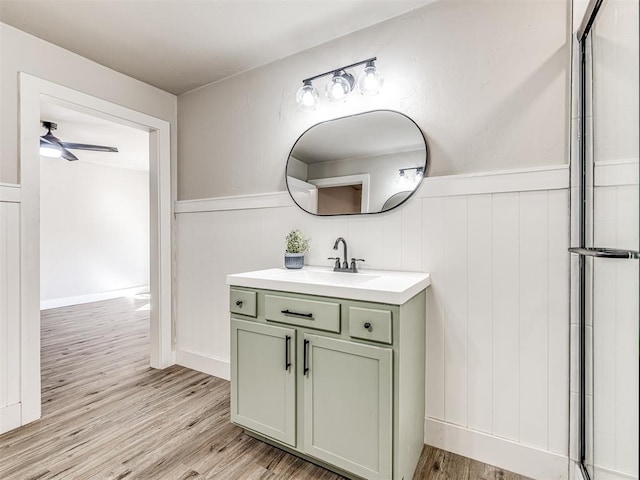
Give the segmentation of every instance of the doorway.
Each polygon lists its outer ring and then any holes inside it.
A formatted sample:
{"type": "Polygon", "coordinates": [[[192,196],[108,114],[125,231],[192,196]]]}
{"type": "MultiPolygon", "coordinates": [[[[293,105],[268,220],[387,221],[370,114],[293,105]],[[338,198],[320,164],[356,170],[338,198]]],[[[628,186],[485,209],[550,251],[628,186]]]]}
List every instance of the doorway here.
{"type": "MultiPolygon", "coordinates": [[[[70,149],[62,157],[60,150],[52,150],[52,156],[40,156],[40,290],[41,310],[77,305],[114,298],[149,293],[150,240],[149,235],[149,136],[147,132],[43,101],[41,105],[41,121],[52,128],[52,135],[64,142],[71,142],[81,149],[70,149]],[[86,150],[97,146],[116,151],[86,150]]],[[[48,130],[43,126],[42,134],[48,130]]]]}
{"type": "Polygon", "coordinates": [[[20,259],[21,323],[20,361],[22,425],[41,417],[40,338],[40,171],[39,138],[42,133],[40,121],[42,101],[135,128],[147,132],[149,137],[150,267],[150,367],[165,368],[175,363],[172,347],[172,278],[172,194],[170,151],[170,126],[168,122],[38,78],[21,72],[20,77],[20,157],[21,203],[20,227],[21,231],[20,259]]]}

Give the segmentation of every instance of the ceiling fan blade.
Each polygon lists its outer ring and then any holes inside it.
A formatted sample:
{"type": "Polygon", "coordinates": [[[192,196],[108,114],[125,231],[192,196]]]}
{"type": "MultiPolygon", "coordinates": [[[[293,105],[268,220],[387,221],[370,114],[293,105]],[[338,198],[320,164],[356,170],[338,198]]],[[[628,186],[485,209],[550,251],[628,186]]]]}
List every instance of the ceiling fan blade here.
{"type": "Polygon", "coordinates": [[[73,149],[93,151],[104,152],[108,152],[117,153],[118,149],[115,147],[101,146],[97,145],[85,144],[66,142],[58,142],[62,147],[66,149],[73,149]]]}
{"type": "Polygon", "coordinates": [[[75,155],[67,150],[63,147],[61,147],[62,151],[61,157],[69,161],[75,161],[80,160],[75,155]]]}

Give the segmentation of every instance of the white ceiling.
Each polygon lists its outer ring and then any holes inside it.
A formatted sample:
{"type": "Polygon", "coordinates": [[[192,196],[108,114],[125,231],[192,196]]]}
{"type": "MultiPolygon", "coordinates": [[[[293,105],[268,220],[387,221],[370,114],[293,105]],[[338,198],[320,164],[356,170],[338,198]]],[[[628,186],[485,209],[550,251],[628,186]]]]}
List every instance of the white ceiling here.
{"type": "Polygon", "coordinates": [[[374,24],[429,3],[434,0],[119,0],[0,0],[0,20],[8,24],[123,73],[175,94],[180,94],[198,87],[271,62],[374,24]]]}
{"type": "MultiPolygon", "coordinates": [[[[58,127],[52,133],[63,142],[81,143],[117,147],[119,153],[84,151],[86,150],[69,150],[82,162],[135,170],[149,171],[149,136],[148,132],[137,129],[46,102],[41,102],[41,120],[57,123],[58,127]]],[[[47,132],[42,128],[42,136],[47,132]]]]}

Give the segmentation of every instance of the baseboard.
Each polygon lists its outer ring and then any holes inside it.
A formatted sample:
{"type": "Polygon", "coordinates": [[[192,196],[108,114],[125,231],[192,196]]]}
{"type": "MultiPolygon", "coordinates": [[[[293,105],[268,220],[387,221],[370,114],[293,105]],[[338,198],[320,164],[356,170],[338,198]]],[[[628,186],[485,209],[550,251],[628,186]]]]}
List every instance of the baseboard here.
{"type": "Polygon", "coordinates": [[[595,465],[593,478],[599,480],[637,480],[637,476],[602,467],[596,466],[595,465]]]}
{"type": "Polygon", "coordinates": [[[19,427],[22,425],[21,413],[21,403],[17,403],[4,407],[0,408],[0,434],[4,433],[19,427]]]}
{"type": "Polygon", "coordinates": [[[425,421],[425,443],[441,449],[467,457],[523,475],[536,479],[555,480],[568,480],[569,470],[569,461],[568,457],[545,451],[481,432],[439,421],[428,417],[425,421]]]}
{"type": "Polygon", "coordinates": [[[145,286],[132,287],[130,288],[92,294],[53,299],[47,300],[40,301],[40,309],[44,310],[87,303],[133,295],[149,292],[149,285],[143,285],[145,286]]]}
{"type": "Polygon", "coordinates": [[[176,363],[179,365],[230,381],[230,362],[226,360],[206,356],[181,350],[176,350],[176,363]]]}

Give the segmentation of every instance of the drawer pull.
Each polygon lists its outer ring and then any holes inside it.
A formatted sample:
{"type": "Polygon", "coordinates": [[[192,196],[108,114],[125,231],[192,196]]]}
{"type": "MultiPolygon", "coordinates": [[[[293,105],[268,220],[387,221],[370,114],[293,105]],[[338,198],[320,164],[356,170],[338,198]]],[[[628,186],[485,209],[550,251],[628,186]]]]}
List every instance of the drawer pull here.
{"type": "Polygon", "coordinates": [[[303,358],[303,375],[305,375],[306,376],[309,371],[308,362],[308,354],[309,340],[304,339],[303,358]]]}
{"type": "Polygon", "coordinates": [[[291,366],[290,357],[290,350],[291,336],[286,334],[285,339],[285,370],[289,371],[291,366]]]}
{"type": "Polygon", "coordinates": [[[242,308],[243,302],[242,300],[238,300],[234,303],[240,308],[242,308]]]}
{"type": "Polygon", "coordinates": [[[285,310],[281,310],[281,314],[282,313],[286,315],[290,315],[302,317],[310,318],[314,317],[312,313],[301,313],[290,311],[287,309],[285,310]]]}
{"type": "Polygon", "coordinates": [[[364,326],[364,328],[371,332],[372,330],[372,326],[370,322],[365,322],[363,326],[364,326]]]}

